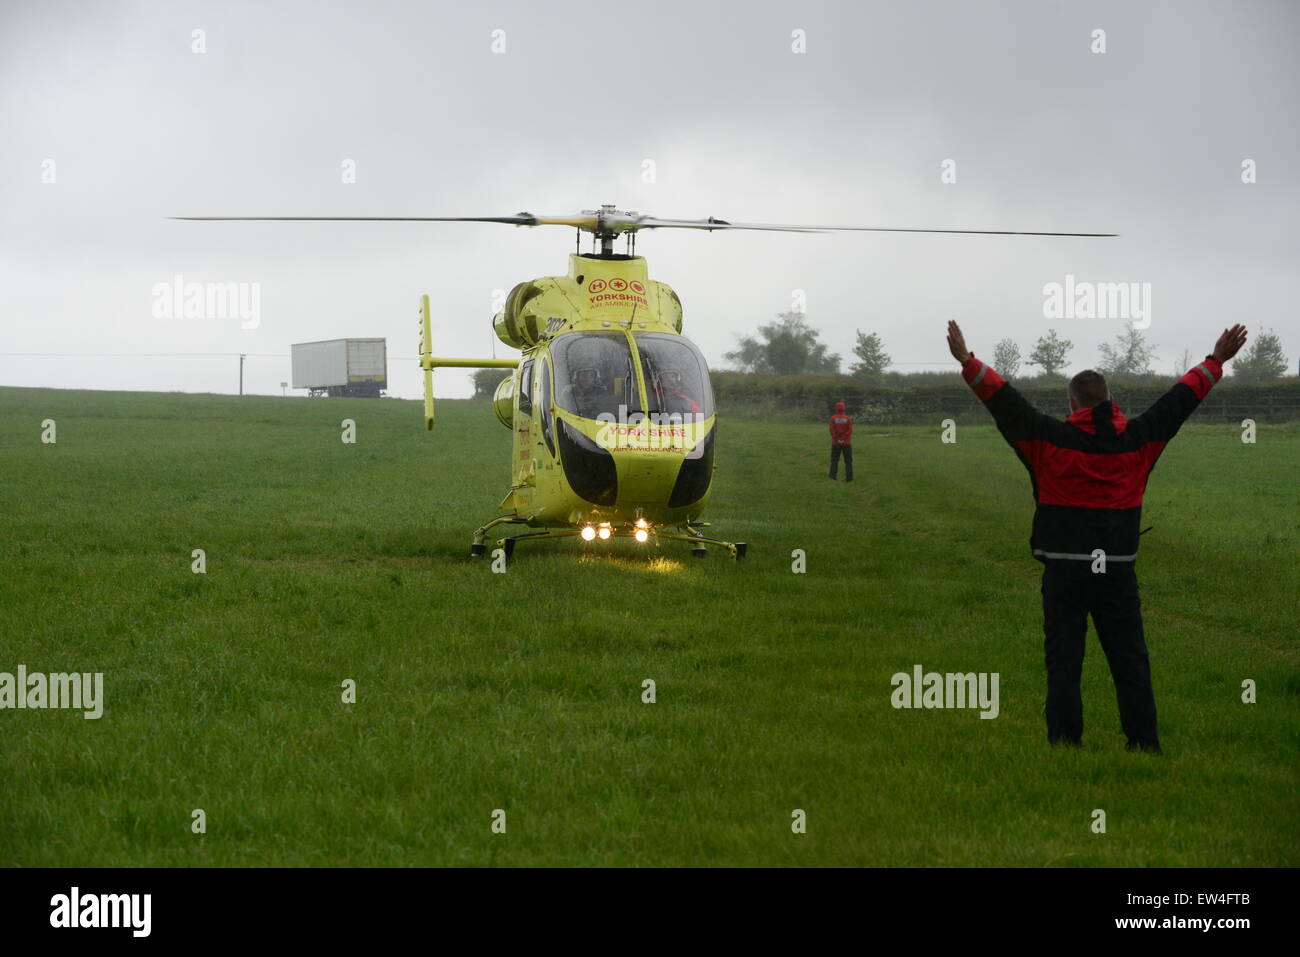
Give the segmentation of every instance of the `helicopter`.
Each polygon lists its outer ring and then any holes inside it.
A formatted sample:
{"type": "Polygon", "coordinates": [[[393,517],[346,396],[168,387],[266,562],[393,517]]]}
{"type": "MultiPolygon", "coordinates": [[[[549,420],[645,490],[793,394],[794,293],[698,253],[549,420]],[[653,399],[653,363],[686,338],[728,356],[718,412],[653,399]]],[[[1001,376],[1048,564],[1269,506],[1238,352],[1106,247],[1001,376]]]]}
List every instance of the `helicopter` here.
{"type": "Polygon", "coordinates": [[[672,287],[650,278],[646,259],[636,254],[636,233],[643,229],[754,230],[808,233],[839,231],[1102,237],[1116,234],[790,225],[658,218],[606,205],[572,215],[540,216],[525,212],[500,217],[175,217],[186,220],[464,222],[575,228],[577,242],[565,275],[538,278],[515,285],[491,323],[499,340],[522,353],[519,359],[451,358],[434,356],[429,295],[419,301],[419,360],[424,382],[424,423],[432,431],[435,415],[432,373],[437,368],[497,368],[514,370],[497,385],[491,404],[497,419],[513,433],[509,486],[497,516],[474,529],[470,556],[486,554],[488,532],[501,527],[530,529],[501,537],[495,543],[509,557],[518,541],[578,537],[589,543],[628,537],[641,544],[664,539],[688,542],[693,556],[704,558],[712,546],[738,560],[746,556],[748,545],[706,535],[701,517],[709,500],[715,468],[717,413],[705,356],[682,332],[684,309],[672,287]],[[583,232],[593,237],[589,253],[580,249],[583,232]],[[614,252],[617,238],[626,240],[625,252],[614,252]]]}

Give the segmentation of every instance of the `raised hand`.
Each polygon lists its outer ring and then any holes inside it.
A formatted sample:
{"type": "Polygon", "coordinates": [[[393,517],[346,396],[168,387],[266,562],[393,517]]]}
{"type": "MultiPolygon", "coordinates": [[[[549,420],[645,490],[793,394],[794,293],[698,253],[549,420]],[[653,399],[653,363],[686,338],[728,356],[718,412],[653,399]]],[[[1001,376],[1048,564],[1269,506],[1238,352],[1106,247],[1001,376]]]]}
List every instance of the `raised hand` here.
{"type": "Polygon", "coordinates": [[[1238,323],[1229,329],[1225,329],[1217,341],[1212,354],[1215,359],[1221,363],[1225,362],[1233,358],[1244,344],[1247,338],[1246,328],[1238,323]]]}
{"type": "Polygon", "coordinates": [[[950,352],[958,362],[964,363],[971,353],[967,348],[962,331],[956,321],[950,320],[947,327],[947,339],[950,352]]]}

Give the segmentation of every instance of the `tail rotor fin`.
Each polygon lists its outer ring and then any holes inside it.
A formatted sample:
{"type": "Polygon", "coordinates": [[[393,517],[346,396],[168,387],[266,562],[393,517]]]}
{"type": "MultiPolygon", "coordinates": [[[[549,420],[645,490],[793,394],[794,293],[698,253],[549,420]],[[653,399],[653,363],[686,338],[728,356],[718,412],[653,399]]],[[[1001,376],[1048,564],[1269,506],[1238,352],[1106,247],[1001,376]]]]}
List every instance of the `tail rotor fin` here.
{"type": "Polygon", "coordinates": [[[517,368],[520,364],[518,359],[489,359],[436,357],[432,355],[431,317],[429,295],[423,294],[420,301],[420,330],[419,361],[424,380],[424,417],[426,430],[432,430],[435,416],[432,378],[434,369],[440,367],[463,368],[517,368]]]}
{"type": "Polygon", "coordinates": [[[431,347],[431,325],[429,296],[425,293],[421,297],[421,329],[419,355],[424,381],[424,418],[426,430],[432,430],[434,423],[434,401],[432,381],[433,365],[431,347]]]}

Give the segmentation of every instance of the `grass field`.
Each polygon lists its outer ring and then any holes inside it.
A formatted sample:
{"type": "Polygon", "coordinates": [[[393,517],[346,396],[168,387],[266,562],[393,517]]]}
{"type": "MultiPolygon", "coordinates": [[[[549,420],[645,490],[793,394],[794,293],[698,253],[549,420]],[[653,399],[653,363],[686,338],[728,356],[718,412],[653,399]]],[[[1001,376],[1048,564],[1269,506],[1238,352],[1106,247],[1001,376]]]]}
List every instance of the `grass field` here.
{"type": "Polygon", "coordinates": [[[1140,575],[1165,756],[1125,753],[1110,678],[1094,635],[1085,661],[1085,748],[1053,751],[1045,742],[1039,568],[1026,549],[1032,505],[1025,472],[991,426],[960,426],[956,445],[942,445],[935,428],[859,429],[855,484],[828,482],[823,427],[724,419],[710,519],[721,536],[751,543],[747,561],[693,560],[683,546],[521,544],[504,575],[468,558],[469,535],[504,496],[509,437],[484,403],[443,401],[436,432],[424,434],[417,403],[0,389],[0,670],[104,672],[105,714],[97,722],[72,711],[0,711],[0,865],[898,865],[1139,866],[1298,865],[1300,427],[1263,425],[1253,446],[1232,426],[1187,426],[1163,456],[1148,491],[1140,575]],[[974,710],[894,710],[890,677],[919,665],[937,672],[998,672],[1001,715],[982,721],[974,710]],[[357,444],[340,442],[342,418],[357,420],[357,444]],[[45,418],[57,421],[57,444],[40,443],[45,418]],[[207,574],[191,572],[192,549],[206,550],[207,574]],[[1241,703],[1246,678],[1258,682],[1258,704],[1241,703]],[[790,571],[795,548],[807,550],[806,574],[790,571]],[[807,812],[807,833],[791,833],[794,808],[807,812]],[[206,811],[207,833],[191,833],[194,808],[206,811]],[[642,680],[657,682],[657,702],[642,703],[642,680]],[[346,678],[357,681],[356,704],[340,701],[346,678]],[[507,811],[507,833],[490,830],[496,808],[507,811]],[[1090,830],[1096,808],[1107,812],[1106,834],[1090,830]]]}

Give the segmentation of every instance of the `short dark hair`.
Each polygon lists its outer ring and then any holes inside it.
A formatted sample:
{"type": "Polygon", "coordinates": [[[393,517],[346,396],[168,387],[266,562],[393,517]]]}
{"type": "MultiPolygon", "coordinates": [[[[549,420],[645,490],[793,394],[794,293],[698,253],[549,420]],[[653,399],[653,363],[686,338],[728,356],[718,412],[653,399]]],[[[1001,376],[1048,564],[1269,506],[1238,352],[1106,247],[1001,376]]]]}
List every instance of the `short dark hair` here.
{"type": "Polygon", "coordinates": [[[1093,370],[1086,370],[1074,376],[1069,382],[1068,391],[1069,396],[1075,399],[1082,407],[1091,408],[1109,399],[1109,390],[1105,379],[1103,375],[1093,370]]]}

